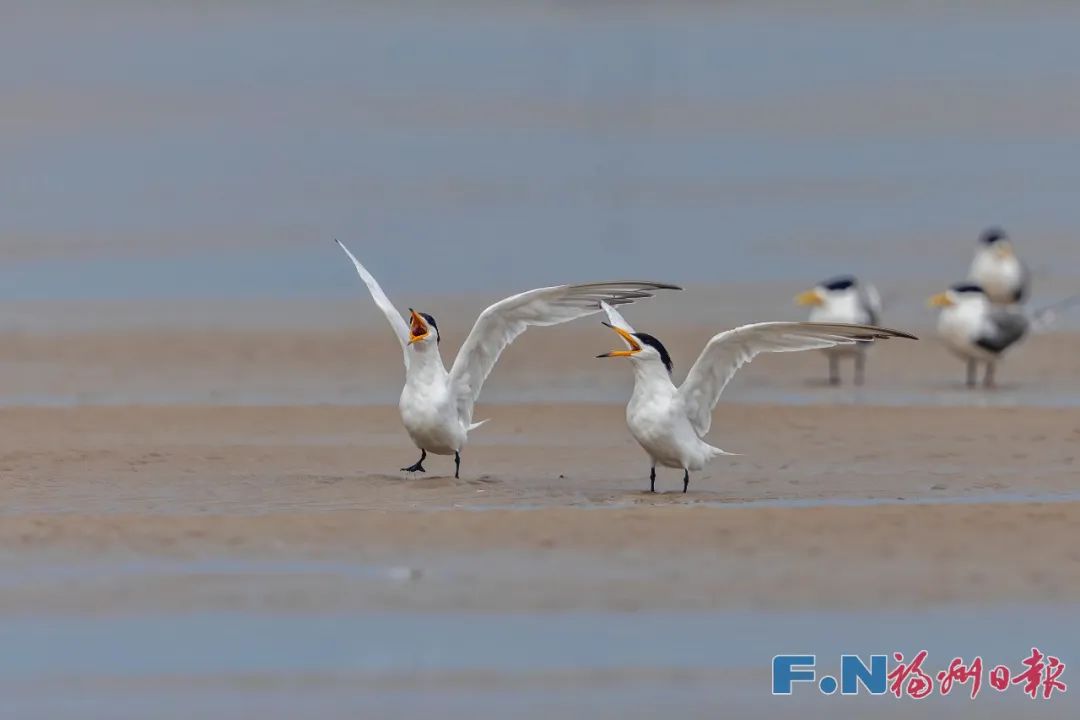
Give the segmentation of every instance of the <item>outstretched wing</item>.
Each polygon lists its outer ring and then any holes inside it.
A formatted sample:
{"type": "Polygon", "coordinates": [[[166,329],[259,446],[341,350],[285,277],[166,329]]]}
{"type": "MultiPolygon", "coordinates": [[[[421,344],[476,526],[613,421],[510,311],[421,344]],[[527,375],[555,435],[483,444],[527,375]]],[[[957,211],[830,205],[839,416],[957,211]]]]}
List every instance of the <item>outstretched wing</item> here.
{"type": "Polygon", "coordinates": [[[1080,294],[1076,294],[1035,311],[1031,317],[1031,325],[1033,330],[1037,332],[1042,332],[1051,328],[1057,320],[1060,314],[1073,307],[1080,305],[1080,294]]]}
{"type": "Polygon", "coordinates": [[[501,353],[510,343],[530,326],[551,326],[600,312],[602,301],[614,306],[628,304],[640,299],[651,297],[654,291],[660,289],[682,289],[673,285],[651,282],[624,281],[560,286],[533,290],[507,298],[489,307],[482,312],[460,350],[450,371],[451,388],[456,393],[459,416],[467,424],[471,423],[472,409],[483,384],[501,353]]]}
{"type": "Polygon", "coordinates": [[[915,338],[907,333],[865,325],[804,322],[768,322],[748,325],[717,334],[707,344],[678,391],[693,426],[701,437],[710,430],[712,412],[724,388],[738,369],[762,352],[790,352],[824,348],[893,337],[915,338]]]}
{"type": "Polygon", "coordinates": [[[396,310],[375,279],[348,249],[344,244],[335,239],[335,241],[352,261],[359,275],[367,287],[375,303],[386,316],[402,347],[405,365],[408,369],[409,361],[407,350],[410,335],[408,326],[400,313],[396,310]]]}

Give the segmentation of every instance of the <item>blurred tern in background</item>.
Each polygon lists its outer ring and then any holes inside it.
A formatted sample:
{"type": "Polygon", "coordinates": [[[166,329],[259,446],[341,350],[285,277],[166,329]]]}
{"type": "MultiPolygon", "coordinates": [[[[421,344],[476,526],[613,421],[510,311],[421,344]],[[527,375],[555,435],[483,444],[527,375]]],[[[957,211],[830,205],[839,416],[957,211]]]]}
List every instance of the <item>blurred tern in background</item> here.
{"type": "Polygon", "coordinates": [[[968,276],[971,283],[980,286],[991,303],[1002,305],[1008,305],[1020,303],[1026,300],[1030,293],[1030,273],[1023,261],[1016,255],[1011,241],[1004,231],[998,228],[991,228],[982,233],[968,276]]]}
{"type": "Polygon", "coordinates": [[[663,344],[652,335],[635,331],[616,309],[605,303],[603,307],[609,319],[605,324],[621,337],[627,349],[608,352],[597,357],[629,357],[632,361],[635,383],[626,411],[626,419],[631,433],[651,459],[650,490],[655,493],[656,465],[683,470],[683,492],[687,492],[690,470],[699,471],[716,456],[733,454],[707,444],[704,439],[711,427],[712,413],[724,388],[739,368],[763,352],[789,352],[833,347],[896,337],[916,339],[907,333],[865,325],[799,322],[768,322],[747,325],[714,335],[707,344],[679,388],[672,383],[672,359],[663,344]]]}
{"type": "MultiPolygon", "coordinates": [[[[861,325],[876,325],[880,322],[881,300],[879,293],[873,285],[863,285],[854,276],[847,275],[829,279],[794,298],[797,304],[811,307],[808,319],[812,322],[835,323],[861,325]]],[[[864,384],[867,343],[840,344],[823,350],[829,361],[829,384],[835,386],[841,383],[839,364],[841,358],[850,357],[854,359],[854,382],[858,387],[864,384]]]]}
{"type": "Polygon", "coordinates": [[[455,457],[455,478],[459,477],[461,452],[469,432],[487,421],[472,422],[473,409],[483,384],[503,350],[530,326],[552,326],[600,312],[600,302],[621,305],[650,297],[658,289],[682,289],[666,283],[626,281],[592,283],[535,289],[499,301],[482,312],[462,346],[450,370],[446,370],[438,348],[441,334],[432,315],[411,310],[408,323],[391,303],[374,278],[341,242],[335,241],[350,258],[376,304],[387,317],[403,349],[406,379],[399,403],[401,418],[410,438],[421,451],[420,460],[402,471],[424,472],[423,462],[428,452],[455,457]]]}
{"type": "Polygon", "coordinates": [[[1080,303],[1080,295],[1073,296],[1028,315],[1018,308],[995,305],[983,287],[974,283],[967,282],[954,285],[947,290],[930,297],[928,304],[939,309],[938,332],[948,349],[965,361],[967,366],[966,385],[970,388],[976,387],[978,364],[983,362],[986,366],[983,383],[986,388],[994,388],[996,364],[1005,352],[1017,344],[1031,331],[1040,331],[1049,327],[1059,312],[1080,303]]]}

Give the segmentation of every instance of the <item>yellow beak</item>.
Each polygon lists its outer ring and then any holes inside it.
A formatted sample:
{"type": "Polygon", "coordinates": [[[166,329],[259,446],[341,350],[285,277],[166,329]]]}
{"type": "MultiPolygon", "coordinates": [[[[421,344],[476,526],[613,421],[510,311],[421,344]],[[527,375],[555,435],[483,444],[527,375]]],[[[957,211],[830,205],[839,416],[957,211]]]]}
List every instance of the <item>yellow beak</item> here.
{"type": "Polygon", "coordinates": [[[817,290],[811,289],[799,294],[794,300],[796,304],[806,306],[819,306],[823,304],[823,300],[820,294],[817,290]]]}
{"type": "Polygon", "coordinates": [[[1007,259],[1013,257],[1014,253],[1011,245],[1007,242],[1000,242],[996,244],[995,253],[999,259],[1007,259]]]}
{"type": "Polygon", "coordinates": [[[947,293],[943,292],[935,295],[928,299],[928,307],[949,307],[955,304],[949,297],[947,293]]]}
{"type": "Polygon", "coordinates": [[[424,318],[415,311],[410,309],[411,316],[410,321],[410,334],[409,345],[427,338],[430,332],[424,318]]]}
{"type": "Polygon", "coordinates": [[[633,335],[620,328],[610,325],[607,323],[602,323],[606,326],[610,328],[624,339],[630,345],[630,349],[626,350],[614,350],[597,356],[598,358],[615,357],[629,357],[641,351],[641,345],[633,335]]]}

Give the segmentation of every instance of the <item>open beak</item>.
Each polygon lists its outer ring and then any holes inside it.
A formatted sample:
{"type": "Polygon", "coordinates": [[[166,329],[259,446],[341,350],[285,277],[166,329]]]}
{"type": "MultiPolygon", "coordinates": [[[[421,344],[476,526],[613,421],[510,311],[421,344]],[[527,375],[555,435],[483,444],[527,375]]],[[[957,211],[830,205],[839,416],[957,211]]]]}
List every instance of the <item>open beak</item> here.
{"type": "Polygon", "coordinates": [[[409,344],[423,340],[428,337],[430,331],[424,318],[415,311],[410,308],[410,335],[409,344]]]}
{"type": "Polygon", "coordinates": [[[794,300],[796,304],[806,306],[819,306],[823,304],[823,300],[820,293],[815,289],[811,289],[799,294],[794,300]]]}
{"type": "Polygon", "coordinates": [[[935,295],[928,299],[928,307],[939,307],[941,308],[953,306],[955,303],[949,297],[947,293],[943,292],[935,295]]]}
{"type": "Polygon", "coordinates": [[[624,350],[614,350],[597,356],[597,358],[618,357],[629,357],[641,351],[641,345],[633,335],[617,327],[610,325],[609,323],[603,322],[602,324],[608,327],[618,334],[628,345],[630,349],[624,350]]]}

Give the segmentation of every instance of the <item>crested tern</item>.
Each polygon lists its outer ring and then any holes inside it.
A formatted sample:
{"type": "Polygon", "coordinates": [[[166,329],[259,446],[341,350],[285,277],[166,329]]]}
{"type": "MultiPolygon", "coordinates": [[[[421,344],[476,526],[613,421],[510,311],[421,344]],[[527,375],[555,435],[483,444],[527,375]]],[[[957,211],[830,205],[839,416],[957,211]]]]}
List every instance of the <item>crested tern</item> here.
{"type": "Polygon", "coordinates": [[[658,289],[682,289],[666,283],[630,281],[602,282],[541,288],[514,295],[492,305],[481,313],[459,351],[450,370],[446,369],[439,350],[440,334],[434,316],[411,309],[408,323],[394,307],[373,276],[341,242],[334,240],[349,257],[378,307],[386,316],[403,349],[406,378],[399,402],[400,417],[410,437],[421,453],[420,460],[402,471],[425,472],[423,463],[429,453],[455,456],[455,478],[459,477],[462,449],[469,433],[487,421],[473,422],[473,409],[483,384],[503,350],[530,326],[552,326],[600,312],[600,302],[622,305],[650,297],[658,289]]]}
{"type": "MultiPolygon", "coordinates": [[[[1028,332],[1033,324],[1026,315],[1017,309],[995,305],[984,288],[976,283],[966,282],[955,284],[945,291],[932,296],[928,301],[929,306],[939,308],[938,332],[948,349],[967,363],[966,385],[970,388],[976,387],[979,362],[986,365],[983,383],[986,388],[994,387],[996,364],[1005,352],[1019,342],[1028,332]]],[[[1054,308],[1048,308],[1035,315],[1048,314],[1054,308]]]]}
{"type": "MultiPolygon", "coordinates": [[[[814,322],[837,323],[863,325],[876,325],[880,322],[881,300],[879,293],[873,285],[863,284],[851,275],[843,275],[824,281],[797,296],[794,301],[799,305],[810,306],[809,321],[814,322]]],[[[842,358],[852,357],[854,361],[854,385],[861,386],[865,382],[866,343],[838,345],[824,350],[829,364],[829,385],[837,385],[841,383],[839,364],[842,358]]]]}
{"type": "Polygon", "coordinates": [[[596,357],[626,357],[632,360],[635,383],[626,411],[626,418],[631,434],[647,453],[651,461],[650,490],[655,493],[656,465],[683,470],[683,493],[688,490],[690,470],[699,471],[716,456],[733,454],[707,444],[704,439],[711,427],[712,413],[724,388],[739,368],[763,352],[787,352],[826,348],[895,337],[916,339],[907,333],[868,325],[798,322],[768,322],[746,325],[718,334],[711,338],[679,388],[672,381],[672,359],[661,341],[652,335],[635,331],[616,309],[605,303],[603,307],[608,317],[606,325],[622,338],[627,349],[607,352],[596,357]]]}
{"type": "Polygon", "coordinates": [[[1012,242],[1005,232],[998,228],[992,228],[982,232],[968,275],[970,282],[981,287],[987,297],[993,304],[1008,305],[1024,302],[1030,294],[1030,272],[1022,260],[1016,255],[1012,242]]]}

